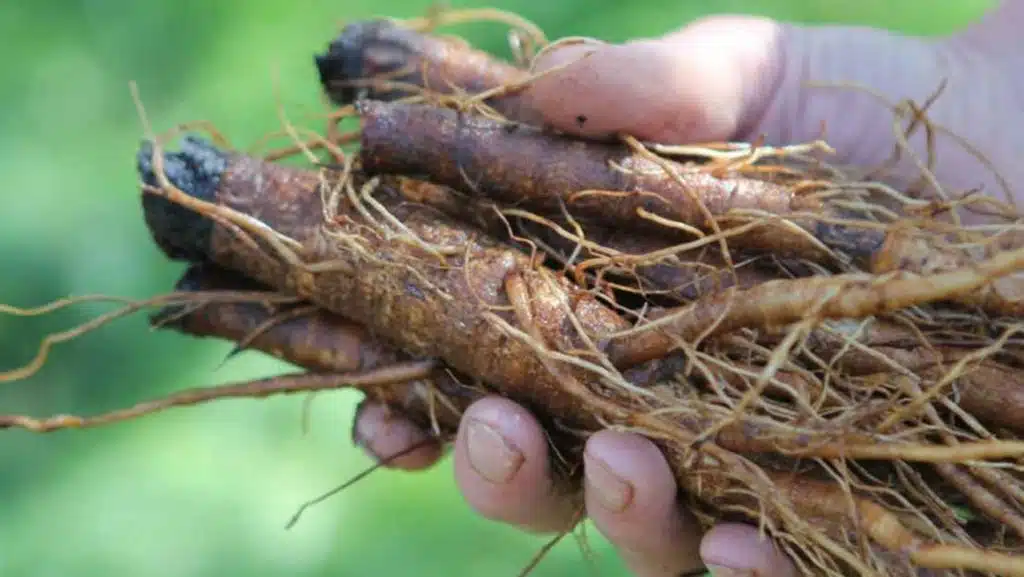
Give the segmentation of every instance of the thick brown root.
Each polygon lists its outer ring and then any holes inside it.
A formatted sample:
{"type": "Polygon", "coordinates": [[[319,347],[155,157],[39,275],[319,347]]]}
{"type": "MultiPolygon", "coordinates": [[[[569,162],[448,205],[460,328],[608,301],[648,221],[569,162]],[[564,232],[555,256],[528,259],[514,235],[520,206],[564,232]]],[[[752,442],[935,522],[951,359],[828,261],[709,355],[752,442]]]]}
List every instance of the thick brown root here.
{"type": "Polygon", "coordinates": [[[745,327],[773,329],[809,319],[858,319],[892,313],[904,309],[942,301],[951,301],[985,292],[999,279],[1024,269],[1024,248],[999,254],[972,266],[926,276],[905,273],[879,277],[853,275],[770,281],[746,290],[731,288],[680,309],[661,312],[642,328],[630,332],[623,344],[614,345],[610,352],[616,366],[627,367],[663,356],[674,349],[679,339],[689,341],[698,337],[729,332],[745,327]]]}
{"type": "MultiPolygon", "coordinates": [[[[317,62],[326,94],[341,107],[330,120],[359,117],[359,134],[315,136],[307,144],[280,113],[295,146],[260,159],[188,137],[179,152],[166,153],[156,141],[139,152],[143,213],[154,240],[169,258],[192,263],[174,295],[136,304],[45,340],[37,359],[0,377],[12,381],[37,371],[50,347],[145,306],[163,305],[153,325],[265,352],[310,372],[178,393],[98,417],[0,417],[0,425],[41,431],[97,426],[211,400],[351,388],[410,417],[441,440],[451,439],[463,410],[482,395],[497,394],[526,405],[545,427],[570,492],[578,497],[581,450],[590,434],[608,428],[645,434],[663,450],[686,500],[703,524],[737,519],[760,524],[807,575],[1024,575],[1024,382],[1018,376],[1024,369],[1024,243],[1015,217],[979,228],[935,218],[960,203],[926,202],[874,182],[857,182],[816,156],[822,143],[771,148],[744,142],[671,147],[622,135],[618,142],[580,140],[546,131],[529,106],[529,60],[547,41],[527,23],[500,11],[440,12],[418,23],[367,22],[350,25],[317,62]],[[424,29],[485,15],[513,25],[523,43],[515,65],[498,61],[457,40],[426,34],[424,29]],[[298,152],[319,163],[311,148],[325,149],[332,168],[309,169],[270,162],[298,152]],[[353,156],[337,146],[357,138],[363,148],[353,156]]],[[[46,311],[0,308],[0,312],[29,315],[46,311]]],[[[918,107],[914,120],[932,130],[918,107]]]]}
{"type": "MultiPolygon", "coordinates": [[[[777,425],[768,419],[750,421],[683,390],[668,399],[655,388],[637,386],[601,357],[613,353],[603,335],[627,333],[631,325],[588,292],[532,262],[527,254],[495,243],[477,229],[442,218],[435,209],[409,202],[399,191],[350,172],[347,180],[330,174],[276,166],[192,144],[188,163],[177,165],[174,154],[164,157],[172,166],[197,166],[202,157],[215,155],[221,169],[215,184],[204,195],[164,184],[142,164],[147,186],[147,217],[156,238],[171,254],[196,254],[366,326],[411,355],[440,360],[457,371],[475,376],[497,391],[556,418],[571,430],[591,431],[610,426],[642,431],[663,445],[684,488],[707,505],[771,519],[772,533],[811,539],[811,549],[841,565],[864,569],[874,562],[860,558],[842,544],[851,531],[869,535],[875,544],[925,567],[997,568],[1013,576],[1021,560],[987,552],[978,554],[959,546],[930,544],[940,537],[914,531],[866,494],[848,494],[859,505],[853,510],[835,508],[835,495],[848,493],[819,472],[793,482],[787,460],[798,454],[831,460],[954,462],[1014,458],[1024,453],[1023,445],[1008,440],[968,442],[946,447],[871,435],[866,427],[857,432],[777,425]],[[782,503],[778,494],[809,494],[810,487],[829,498],[825,504],[798,499],[782,503]],[[162,222],[183,207],[189,211],[191,226],[168,228],[162,222]],[[252,235],[249,239],[214,219],[225,219],[252,235]],[[692,409],[678,403],[688,395],[692,409]]],[[[863,317],[876,312],[940,301],[946,296],[978,289],[1000,272],[1018,266],[1019,254],[1007,253],[959,274],[873,284],[861,279],[812,279],[806,292],[776,296],[733,318],[732,330],[805,321],[808,315],[863,317]]],[[[695,335],[675,325],[675,333],[692,341],[695,335]]],[[[744,397],[765,387],[757,383],[744,397]]]]}
{"type": "MultiPolygon", "coordinates": [[[[500,121],[487,118],[473,119],[451,110],[413,104],[373,102],[397,100],[400,94],[387,88],[388,76],[403,71],[407,89],[452,94],[484,94],[511,122],[541,125],[523,92],[530,82],[530,73],[465,45],[458,45],[390,21],[354,23],[344,30],[321,61],[321,83],[339,105],[360,102],[365,165],[371,171],[424,174],[434,180],[515,204],[523,203],[552,214],[550,190],[561,191],[562,199],[576,199],[571,208],[627,228],[634,235],[647,231],[657,235],[672,234],[671,226],[693,226],[709,231],[744,228],[753,222],[731,213],[753,212],[782,218],[796,226],[786,227],[767,219],[753,231],[730,239],[730,250],[743,247],[828,261],[848,258],[872,275],[901,270],[922,274],[954,270],[1000,251],[1023,247],[1019,230],[968,248],[953,245],[946,235],[837,218],[844,210],[821,202],[811,192],[825,184],[808,175],[802,183],[794,167],[766,165],[760,171],[790,173],[789,182],[751,184],[739,173],[722,177],[716,172],[678,164],[634,148],[576,144],[567,148],[537,132],[509,126],[504,137],[500,121]],[[337,83],[367,86],[357,99],[355,91],[340,92],[331,88],[337,83]],[[557,169],[533,170],[542,160],[557,169]],[[533,174],[528,184],[512,175],[533,174]],[[721,188],[736,186],[725,198],[721,188]],[[387,131],[373,129],[386,122],[387,131]],[[789,213],[811,212],[797,217],[789,213]],[[718,219],[713,227],[707,219],[718,219]],[[448,150],[462,151],[448,156],[448,150]]],[[[994,314],[1014,316],[1024,313],[1024,279],[1007,277],[963,301],[994,314]]],[[[741,169],[757,155],[753,152],[736,165],[741,169]]],[[[835,187],[827,193],[834,198],[839,190],[835,187]]],[[[854,196],[844,203],[857,203],[854,196]]]]}
{"type": "MultiPolygon", "coordinates": [[[[179,307],[168,307],[152,317],[153,325],[195,337],[211,338],[235,343],[236,350],[256,350],[315,373],[333,375],[370,371],[413,363],[417,361],[393,346],[371,336],[366,328],[324,309],[306,304],[277,305],[246,302],[208,302],[183,310],[179,307]],[[289,314],[297,309],[302,315],[289,314]]],[[[466,407],[488,392],[438,362],[427,377],[380,387],[371,381],[346,382],[339,378],[339,386],[358,388],[371,400],[398,411],[441,439],[452,436],[458,428],[458,420],[466,407]]],[[[270,296],[274,291],[239,274],[204,263],[189,266],[176,288],[183,291],[206,291],[263,290],[270,296]]]]}
{"type": "Polygon", "coordinates": [[[357,388],[383,387],[429,377],[438,366],[435,361],[412,361],[357,373],[325,374],[302,373],[268,378],[241,383],[183,390],[160,399],[141,403],[126,409],[117,410],[94,417],[82,417],[71,415],[60,415],[43,419],[14,415],[0,415],[0,428],[20,428],[42,433],[68,429],[76,429],[102,426],[134,419],[174,407],[187,407],[218,399],[239,398],[258,398],[281,394],[335,390],[346,387],[357,388]]]}
{"type": "MultiPolygon", "coordinates": [[[[479,194],[501,202],[521,204],[541,213],[558,214],[561,207],[609,226],[626,227],[639,233],[679,238],[697,231],[713,232],[728,212],[742,212],[795,217],[797,213],[808,212],[811,217],[822,205],[807,189],[799,193],[795,187],[736,174],[718,176],[708,170],[654,157],[622,144],[582,141],[543,132],[535,128],[432,105],[361,101],[357,106],[360,115],[362,136],[360,158],[363,169],[372,174],[426,175],[430,181],[479,194]]],[[[749,219],[731,227],[730,245],[823,261],[829,260],[829,250],[805,230],[770,219],[749,219]]]]}

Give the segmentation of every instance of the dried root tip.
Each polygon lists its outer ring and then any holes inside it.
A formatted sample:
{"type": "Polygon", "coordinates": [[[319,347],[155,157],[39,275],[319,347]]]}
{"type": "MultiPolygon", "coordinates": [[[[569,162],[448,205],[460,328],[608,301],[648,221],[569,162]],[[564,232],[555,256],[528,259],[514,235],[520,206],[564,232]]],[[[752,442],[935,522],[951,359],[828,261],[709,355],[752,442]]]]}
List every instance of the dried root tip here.
{"type": "MultiPolygon", "coordinates": [[[[217,262],[226,268],[245,274],[260,282],[277,287],[264,278],[232,265],[223,265],[213,253],[218,236],[227,236],[255,250],[262,250],[259,245],[268,246],[273,257],[281,259],[281,263],[264,265],[278,268],[282,265],[298,268],[303,265],[298,253],[304,245],[288,235],[293,234],[305,240],[319,230],[324,218],[321,194],[325,181],[321,172],[275,164],[248,155],[230,153],[194,137],[177,153],[164,151],[151,155],[148,143],[143,146],[138,165],[142,185],[144,217],[153,238],[172,258],[181,258],[194,262],[217,262]],[[257,195],[243,195],[244,205],[231,205],[231,196],[237,187],[248,193],[254,185],[260,189],[257,195]],[[253,178],[264,178],[262,182],[254,183],[253,178]]],[[[279,269],[277,274],[288,275],[279,269]]]]}
{"type": "MultiPolygon", "coordinates": [[[[137,155],[137,170],[144,185],[157,188],[162,186],[161,173],[175,186],[196,199],[207,201],[213,200],[222,175],[228,164],[228,156],[221,150],[204,140],[190,136],[184,138],[179,152],[164,153],[154,156],[156,150],[151,142],[144,142],[137,155]]],[[[204,260],[213,226],[213,222],[178,204],[161,196],[146,194],[142,198],[145,221],[150,230],[155,232],[154,239],[169,258],[177,260],[198,261],[204,260]]]]}
{"type": "MultiPolygon", "coordinates": [[[[357,22],[347,25],[328,47],[327,51],[314,57],[322,88],[333,103],[343,106],[364,99],[389,101],[413,96],[424,91],[445,95],[480,94],[521,80],[527,76],[525,71],[460,42],[422,33],[392,21],[383,19],[357,22]]],[[[516,94],[502,94],[484,102],[505,116],[527,123],[533,117],[516,94]]]]}

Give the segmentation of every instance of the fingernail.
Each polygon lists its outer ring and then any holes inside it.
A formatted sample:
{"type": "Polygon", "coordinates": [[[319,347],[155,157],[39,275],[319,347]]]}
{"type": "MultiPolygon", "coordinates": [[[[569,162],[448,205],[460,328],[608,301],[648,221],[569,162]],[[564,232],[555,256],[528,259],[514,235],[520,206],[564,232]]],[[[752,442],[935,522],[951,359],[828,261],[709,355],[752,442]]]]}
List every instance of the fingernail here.
{"type": "Polygon", "coordinates": [[[504,439],[502,435],[493,427],[481,421],[473,419],[468,422],[467,429],[466,446],[470,465],[478,474],[493,483],[504,483],[509,481],[519,470],[524,460],[523,454],[504,439]]]}
{"type": "Polygon", "coordinates": [[[353,444],[372,454],[371,444],[375,431],[366,425],[362,418],[365,411],[369,409],[371,405],[364,399],[357,405],[352,423],[350,434],[353,444]]]}
{"type": "Polygon", "coordinates": [[[610,467],[601,459],[588,455],[586,466],[586,479],[588,495],[592,495],[604,508],[614,512],[623,512],[632,501],[634,489],[632,485],[613,473],[610,467]]]}
{"type": "Polygon", "coordinates": [[[707,569],[712,576],[713,577],[751,577],[754,573],[752,570],[740,569],[717,565],[707,565],[707,569]]]}

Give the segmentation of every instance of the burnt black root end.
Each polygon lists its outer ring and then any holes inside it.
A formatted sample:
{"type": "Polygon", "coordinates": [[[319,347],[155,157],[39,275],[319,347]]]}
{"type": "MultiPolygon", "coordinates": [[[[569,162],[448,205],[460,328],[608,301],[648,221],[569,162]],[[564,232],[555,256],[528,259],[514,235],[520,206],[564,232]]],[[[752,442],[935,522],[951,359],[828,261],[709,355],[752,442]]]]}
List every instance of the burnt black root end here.
{"type": "Polygon", "coordinates": [[[175,285],[175,290],[185,292],[220,291],[258,291],[271,292],[271,288],[242,274],[208,262],[191,264],[183,274],[175,285]]]}
{"type": "MultiPolygon", "coordinates": [[[[156,243],[170,259],[197,262],[206,261],[212,237],[213,222],[199,214],[156,194],[144,192],[142,202],[145,221],[156,243]]],[[[215,202],[220,180],[229,163],[229,155],[201,138],[188,136],[183,139],[180,152],[163,152],[163,170],[168,180],[184,193],[202,201],[215,202]]],[[[146,141],[141,144],[137,157],[137,171],[144,184],[155,187],[159,186],[152,161],[153,147],[151,142],[146,141]]]]}
{"type": "MultiPolygon", "coordinates": [[[[333,104],[344,106],[366,97],[385,100],[407,95],[400,91],[388,91],[353,85],[352,81],[368,79],[377,75],[391,73],[407,65],[410,53],[418,52],[420,47],[413,45],[418,39],[390,20],[377,19],[357,22],[347,25],[329,45],[326,52],[313,56],[322,89],[333,104]]],[[[401,77],[390,80],[400,81],[401,77]]]]}

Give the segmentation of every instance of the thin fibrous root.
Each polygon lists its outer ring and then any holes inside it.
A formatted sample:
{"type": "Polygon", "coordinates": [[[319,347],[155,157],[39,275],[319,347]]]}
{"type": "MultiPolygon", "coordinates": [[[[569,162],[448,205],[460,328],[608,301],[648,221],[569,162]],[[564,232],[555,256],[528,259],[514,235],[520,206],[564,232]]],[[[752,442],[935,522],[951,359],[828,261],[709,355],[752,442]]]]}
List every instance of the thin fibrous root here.
{"type": "Polygon", "coordinates": [[[4,305],[0,308],[0,313],[22,316],[35,316],[45,314],[80,303],[103,302],[112,302],[125,303],[123,307],[99,316],[67,330],[50,334],[44,337],[33,359],[21,367],[0,373],[0,383],[26,379],[37,373],[45,364],[52,348],[56,345],[73,340],[113,322],[147,308],[176,304],[183,305],[191,305],[220,302],[236,302],[287,303],[296,301],[296,297],[280,294],[269,294],[263,291],[212,291],[210,292],[176,292],[140,300],[92,295],[60,299],[44,306],[32,308],[21,308],[4,305]]]}
{"type": "MultiPolygon", "coordinates": [[[[896,515],[868,499],[853,497],[854,507],[858,527],[874,541],[892,552],[906,555],[912,562],[920,567],[935,569],[961,569],[988,572],[1006,577],[1024,577],[1024,557],[993,551],[987,551],[955,544],[929,542],[906,527],[896,515]]],[[[812,482],[788,475],[775,475],[773,481],[788,498],[801,502],[806,514],[816,514],[825,517],[845,517],[851,514],[849,508],[850,498],[834,483],[812,482]]]]}
{"type": "Polygon", "coordinates": [[[197,405],[217,400],[235,398],[261,398],[276,395],[349,388],[368,389],[404,383],[429,377],[438,365],[434,360],[411,361],[359,373],[341,374],[317,374],[301,373],[215,386],[187,389],[155,400],[143,402],[128,408],[113,411],[93,417],[62,415],[41,419],[18,415],[0,415],[0,428],[19,428],[41,433],[70,429],[77,429],[101,426],[132,420],[171,408],[197,405]]]}
{"type": "Polygon", "coordinates": [[[641,327],[606,337],[620,339],[613,344],[609,354],[616,366],[623,368],[664,356],[674,348],[678,339],[689,341],[700,335],[721,334],[741,328],[771,328],[799,322],[814,308],[819,319],[857,319],[895,312],[906,308],[950,300],[982,290],[1001,277],[1024,270],[1024,248],[998,254],[987,260],[962,269],[925,276],[910,274],[896,274],[881,278],[862,275],[841,276],[769,281],[751,289],[741,290],[731,288],[682,308],[667,310],[641,327]]]}

